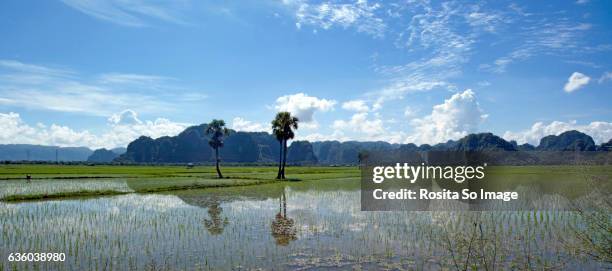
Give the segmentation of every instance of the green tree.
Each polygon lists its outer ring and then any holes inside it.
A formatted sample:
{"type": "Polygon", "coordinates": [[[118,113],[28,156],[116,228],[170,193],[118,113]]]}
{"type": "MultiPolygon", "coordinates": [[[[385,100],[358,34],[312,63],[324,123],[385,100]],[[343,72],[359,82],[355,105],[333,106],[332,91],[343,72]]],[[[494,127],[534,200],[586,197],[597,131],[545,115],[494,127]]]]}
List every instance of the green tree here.
{"type": "Polygon", "coordinates": [[[215,152],[216,170],[219,178],[223,178],[219,165],[220,161],[219,154],[219,148],[223,147],[224,143],[223,141],[223,137],[229,135],[229,130],[225,126],[225,121],[221,120],[214,119],[209,123],[205,132],[206,134],[211,136],[209,141],[209,145],[213,148],[215,152]]]}
{"type": "Polygon", "coordinates": [[[273,133],[279,142],[280,144],[279,167],[277,179],[285,179],[285,168],[287,157],[287,144],[288,140],[293,139],[295,135],[293,129],[297,130],[299,121],[297,117],[292,117],[289,112],[279,112],[276,116],[272,123],[272,127],[273,133]]]}

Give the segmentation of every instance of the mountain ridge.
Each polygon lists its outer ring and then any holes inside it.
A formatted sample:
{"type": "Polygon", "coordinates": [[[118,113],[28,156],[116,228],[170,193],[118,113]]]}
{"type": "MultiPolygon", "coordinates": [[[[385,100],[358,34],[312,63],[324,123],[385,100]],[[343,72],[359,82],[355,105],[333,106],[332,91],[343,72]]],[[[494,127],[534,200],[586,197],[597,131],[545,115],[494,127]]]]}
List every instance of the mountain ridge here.
{"type": "MultiPolygon", "coordinates": [[[[464,151],[498,150],[509,151],[569,151],[573,150],[584,151],[611,151],[612,140],[597,146],[589,135],[575,130],[570,130],[557,135],[544,136],[537,147],[526,143],[519,146],[515,141],[508,141],[492,133],[481,133],[469,134],[462,138],[432,145],[425,144],[417,145],[412,143],[402,144],[395,144],[382,141],[318,141],[312,142],[301,140],[293,141],[288,150],[288,162],[294,164],[344,165],[358,163],[360,151],[390,151],[399,149],[413,151],[447,150],[464,151]]],[[[214,162],[213,153],[208,144],[208,138],[204,132],[207,127],[206,123],[189,127],[175,136],[165,136],[154,139],[144,135],[129,143],[127,148],[103,149],[92,150],[86,147],[62,147],[20,144],[0,145],[0,160],[21,161],[56,161],[54,150],[58,150],[58,161],[86,161],[96,163],[118,162],[123,163],[199,163],[214,162]]],[[[219,150],[223,161],[233,163],[277,163],[280,152],[279,142],[268,132],[247,132],[231,130],[230,134],[225,140],[225,146],[219,150]]]]}

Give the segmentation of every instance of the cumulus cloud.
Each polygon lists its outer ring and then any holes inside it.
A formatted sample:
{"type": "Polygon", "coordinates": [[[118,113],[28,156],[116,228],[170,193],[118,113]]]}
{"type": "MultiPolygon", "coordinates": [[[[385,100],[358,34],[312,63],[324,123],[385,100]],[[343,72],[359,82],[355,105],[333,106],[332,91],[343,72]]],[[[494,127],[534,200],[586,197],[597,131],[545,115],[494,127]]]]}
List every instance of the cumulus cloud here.
{"type": "Polygon", "coordinates": [[[111,116],[105,131],[100,134],[95,134],[87,130],[76,130],[67,126],[55,124],[47,125],[40,123],[33,125],[28,124],[23,121],[18,113],[11,112],[7,113],[0,113],[0,144],[35,144],[59,146],[65,147],[70,146],[86,146],[94,149],[103,147],[110,148],[125,146],[130,142],[142,135],[149,136],[155,138],[163,136],[170,136],[178,134],[186,128],[188,124],[173,122],[164,118],[158,118],[153,121],[143,121],[139,120],[136,113],[131,110],[126,110],[118,114],[111,116]]]}
{"type": "Polygon", "coordinates": [[[368,119],[368,113],[357,113],[352,116],[350,120],[347,121],[343,120],[338,120],[334,121],[332,127],[337,130],[345,130],[347,129],[364,133],[370,135],[377,135],[384,132],[383,121],[380,119],[368,119]]]}
{"type": "Polygon", "coordinates": [[[287,111],[297,117],[306,128],[311,128],[319,126],[313,117],[316,111],[326,112],[327,111],[333,110],[336,100],[329,100],[311,96],[303,93],[296,93],[298,94],[287,95],[277,98],[275,107],[274,108],[279,111],[287,111]]]}
{"type": "Polygon", "coordinates": [[[351,138],[356,139],[370,141],[386,141],[392,143],[400,143],[405,133],[391,132],[384,126],[384,123],[380,116],[376,114],[372,115],[366,112],[360,112],[355,114],[348,120],[337,120],[333,122],[332,127],[335,130],[331,137],[341,141],[350,138],[346,135],[351,133],[351,138]]]}
{"type": "Polygon", "coordinates": [[[114,125],[137,125],[142,123],[138,117],[136,112],[132,110],[128,109],[127,109],[119,113],[115,114],[114,114],[107,120],[114,125]]]}
{"type": "Polygon", "coordinates": [[[579,89],[583,87],[588,84],[591,78],[579,72],[574,72],[568,79],[567,83],[565,84],[564,89],[566,92],[570,93],[579,89]]]}
{"type": "Polygon", "coordinates": [[[458,139],[470,133],[477,131],[478,125],[487,118],[476,99],[475,93],[472,90],[468,89],[461,93],[454,94],[451,98],[446,100],[442,103],[434,106],[431,114],[419,119],[414,119],[411,124],[413,125],[414,131],[412,135],[408,136],[406,141],[421,144],[425,143],[432,144],[458,139]]]}
{"type": "Polygon", "coordinates": [[[271,130],[269,126],[271,125],[265,125],[261,123],[258,123],[250,121],[240,117],[235,117],[232,122],[232,129],[233,129],[237,131],[254,132],[262,132],[260,131],[268,132],[271,130]]]}
{"type": "Polygon", "coordinates": [[[353,100],[345,102],[342,104],[342,108],[346,110],[360,112],[365,112],[369,111],[369,107],[366,105],[365,101],[361,100],[353,100]]]}
{"type": "Polygon", "coordinates": [[[612,138],[612,122],[597,121],[582,125],[579,124],[575,121],[566,122],[558,121],[554,121],[547,124],[540,122],[534,123],[530,129],[517,132],[507,131],[504,134],[504,139],[509,140],[515,140],[518,144],[528,143],[534,145],[538,145],[541,138],[550,135],[558,135],[566,131],[575,130],[585,133],[591,136],[597,144],[604,142],[606,142],[612,138]]]}

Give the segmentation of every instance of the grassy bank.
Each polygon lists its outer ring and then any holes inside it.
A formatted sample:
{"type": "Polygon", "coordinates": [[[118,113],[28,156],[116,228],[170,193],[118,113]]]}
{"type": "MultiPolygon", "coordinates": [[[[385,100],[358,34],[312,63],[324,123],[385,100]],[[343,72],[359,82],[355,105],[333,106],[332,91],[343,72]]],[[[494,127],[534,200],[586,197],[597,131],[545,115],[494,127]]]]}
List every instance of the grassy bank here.
{"type": "MultiPolygon", "coordinates": [[[[0,200],[12,201],[73,197],[138,193],[147,193],[167,191],[205,188],[256,185],[275,182],[277,167],[223,167],[224,179],[217,179],[214,167],[208,166],[200,166],[189,168],[182,166],[106,166],[66,165],[0,165],[0,200]],[[26,183],[24,178],[29,173],[33,178],[31,183],[26,183]]],[[[503,167],[490,167],[487,174],[490,178],[487,187],[495,191],[513,190],[518,185],[530,186],[537,183],[541,190],[569,195],[581,195],[585,186],[576,186],[576,182],[582,182],[586,176],[593,176],[597,179],[609,180],[612,175],[612,166],[505,166],[503,167]],[[547,185],[550,181],[553,185],[547,185]]],[[[287,174],[291,181],[360,179],[360,170],[356,167],[287,167],[287,174]]]]}
{"type": "MultiPolygon", "coordinates": [[[[148,193],[177,190],[254,185],[276,182],[276,167],[224,167],[223,171],[226,178],[217,179],[214,167],[203,166],[191,168],[187,168],[183,166],[98,166],[73,165],[1,165],[0,170],[0,201],[15,201],[92,196],[121,194],[130,193],[148,193]],[[26,183],[24,177],[28,174],[32,176],[32,182],[26,183]]],[[[355,167],[287,167],[287,181],[300,181],[349,178],[359,178],[359,170],[355,167]]]]}
{"type": "MultiPolygon", "coordinates": [[[[26,164],[14,165],[11,164],[7,165],[0,165],[0,180],[15,179],[23,179],[26,174],[31,174],[33,178],[38,179],[93,178],[132,178],[155,177],[197,177],[212,178],[216,177],[215,167],[209,166],[197,166],[192,168],[188,168],[184,166],[126,166],[104,165],[86,166],[88,165],[60,165],[48,164],[44,165],[26,164]]],[[[222,167],[223,174],[234,177],[251,177],[272,178],[276,177],[277,167],[270,166],[262,167],[229,167],[222,167]]],[[[287,174],[307,175],[320,174],[346,174],[359,175],[357,167],[287,167],[287,174]]]]}

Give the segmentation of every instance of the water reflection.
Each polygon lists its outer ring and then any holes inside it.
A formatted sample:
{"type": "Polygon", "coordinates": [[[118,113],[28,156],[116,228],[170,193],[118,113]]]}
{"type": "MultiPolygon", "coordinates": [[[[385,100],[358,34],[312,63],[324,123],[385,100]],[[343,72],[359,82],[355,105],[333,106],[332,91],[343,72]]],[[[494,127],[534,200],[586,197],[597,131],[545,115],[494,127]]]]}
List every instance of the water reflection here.
{"type": "Polygon", "coordinates": [[[284,246],[288,245],[292,241],[297,240],[297,232],[295,226],[295,221],[287,216],[287,198],[284,189],[279,201],[279,211],[272,222],[271,227],[271,233],[275,240],[277,245],[284,246]]]}
{"type": "Polygon", "coordinates": [[[184,191],[146,195],[138,194],[78,200],[27,202],[16,204],[0,204],[0,256],[5,257],[13,251],[65,251],[68,261],[61,263],[10,263],[0,261],[0,270],[160,270],[233,270],[256,269],[284,270],[288,269],[445,270],[467,269],[490,270],[522,269],[553,270],[592,270],[608,268],[605,260],[584,257],[583,253],[609,248],[609,232],[593,230],[603,221],[611,221],[610,205],[604,208],[588,224],[578,212],[551,210],[542,211],[458,212],[360,212],[359,180],[270,184],[246,187],[184,191]],[[583,240],[597,242],[584,244],[583,240]]]}
{"type": "Polygon", "coordinates": [[[207,206],[210,219],[204,219],[204,224],[207,229],[211,235],[218,235],[222,234],[225,226],[229,224],[228,218],[222,216],[223,209],[221,208],[220,203],[217,199],[212,199],[208,206],[207,206]]]}

